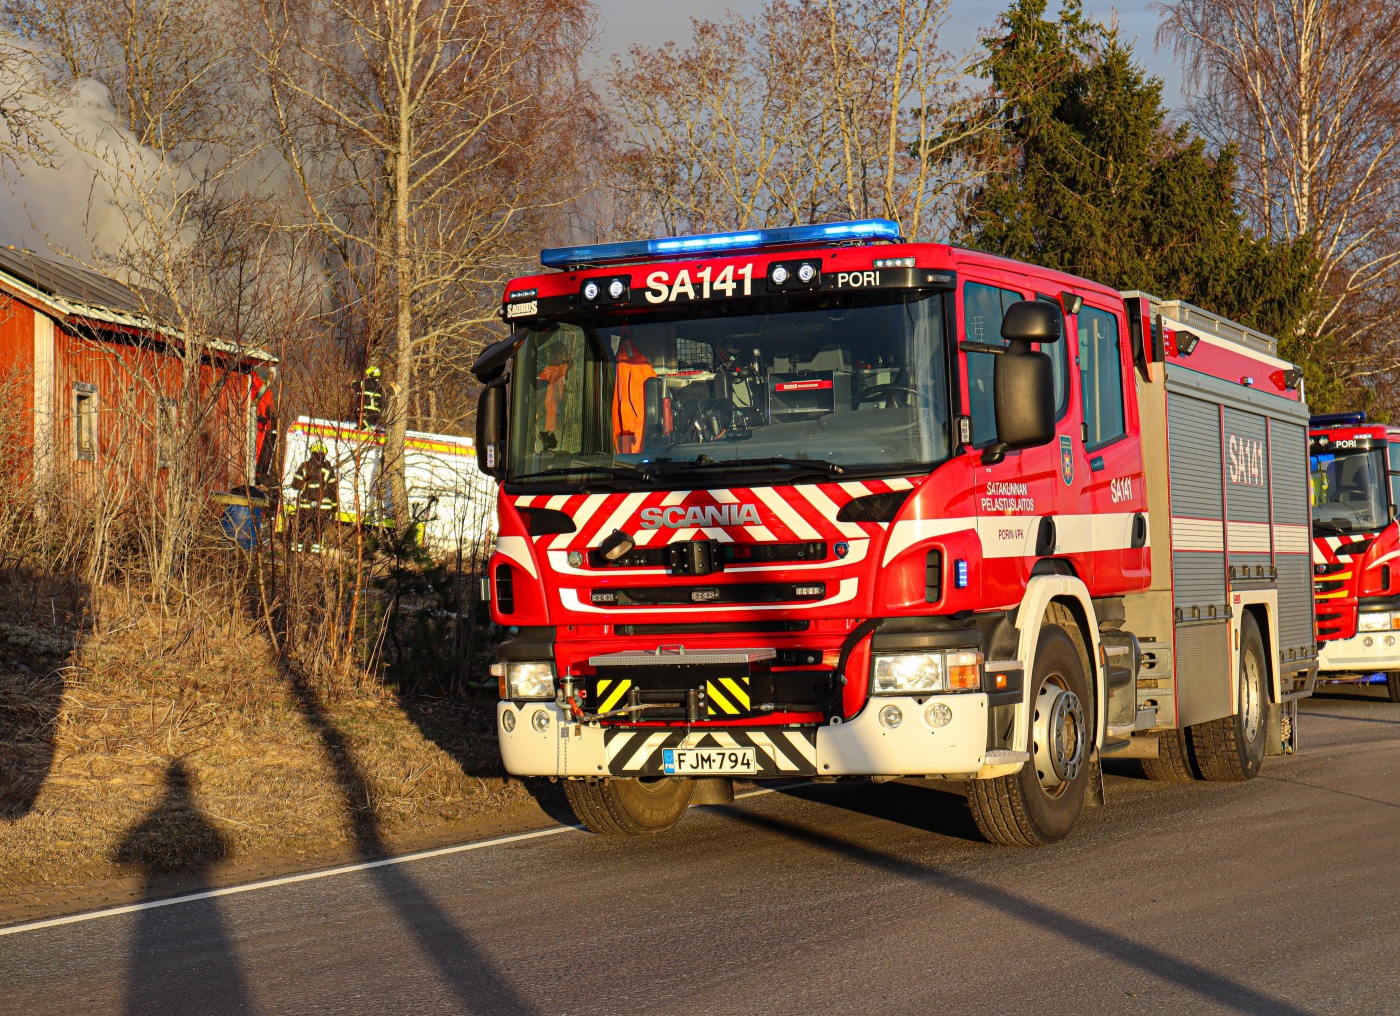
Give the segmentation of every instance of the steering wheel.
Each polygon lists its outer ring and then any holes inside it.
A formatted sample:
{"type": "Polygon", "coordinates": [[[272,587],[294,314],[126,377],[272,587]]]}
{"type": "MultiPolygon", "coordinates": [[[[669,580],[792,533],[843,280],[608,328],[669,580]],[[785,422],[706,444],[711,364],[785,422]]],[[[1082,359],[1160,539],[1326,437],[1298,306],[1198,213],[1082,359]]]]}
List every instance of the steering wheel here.
{"type": "Polygon", "coordinates": [[[906,385],[890,383],[875,385],[859,393],[856,399],[857,405],[867,402],[884,400],[895,405],[907,406],[917,404],[917,400],[922,398],[923,394],[919,389],[906,385]]]}

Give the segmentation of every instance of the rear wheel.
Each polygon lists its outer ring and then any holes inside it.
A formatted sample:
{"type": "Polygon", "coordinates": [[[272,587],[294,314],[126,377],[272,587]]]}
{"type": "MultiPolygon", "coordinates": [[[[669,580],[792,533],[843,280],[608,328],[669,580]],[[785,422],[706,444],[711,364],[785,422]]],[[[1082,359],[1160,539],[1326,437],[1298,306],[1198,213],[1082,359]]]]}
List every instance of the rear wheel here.
{"type": "Polygon", "coordinates": [[[565,782],[565,793],[571,809],[589,831],[605,835],[635,835],[666,830],[675,825],[686,812],[694,789],[694,780],[662,777],[652,778],[615,779],[594,781],[570,780],[565,782]]]}
{"type": "Polygon", "coordinates": [[[1394,703],[1400,703],[1400,672],[1389,672],[1387,675],[1387,688],[1390,701],[1394,703]]]}
{"type": "Polygon", "coordinates": [[[1268,708],[1267,667],[1263,641],[1254,618],[1245,613],[1241,626],[1240,636],[1239,691],[1235,715],[1196,725],[1190,728],[1191,745],[1195,761],[1203,778],[1212,781],[1229,782],[1253,779],[1261,769],[1265,750],[1268,708]]]}
{"type": "Polygon", "coordinates": [[[1189,782],[1200,778],[1189,756],[1186,731],[1179,729],[1161,731],[1158,736],[1159,753],[1157,758],[1146,758],[1141,760],[1143,770],[1148,779],[1163,782],[1189,782]]]}
{"type": "MultiPolygon", "coordinates": [[[[1067,628],[1049,622],[1041,628],[1031,680],[1031,758],[1017,774],[972,782],[968,794],[970,807],[979,829],[989,841],[1005,845],[1035,846],[1056,841],[1070,832],[1082,809],[1090,771],[1089,756],[1093,740],[1093,708],[1083,658],[1067,628]]],[[[1066,612],[1047,616],[1073,624],[1066,612]]]]}

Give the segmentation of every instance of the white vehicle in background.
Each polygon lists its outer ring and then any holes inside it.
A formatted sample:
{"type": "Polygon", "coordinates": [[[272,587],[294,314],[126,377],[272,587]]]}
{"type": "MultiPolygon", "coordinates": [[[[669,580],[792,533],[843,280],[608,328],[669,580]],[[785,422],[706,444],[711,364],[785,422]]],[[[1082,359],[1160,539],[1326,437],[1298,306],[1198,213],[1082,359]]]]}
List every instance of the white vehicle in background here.
{"type": "MultiPolygon", "coordinates": [[[[409,431],[406,440],[406,477],[410,504],[414,517],[424,523],[420,541],[435,553],[454,553],[474,544],[494,539],[496,528],[495,481],[479,472],[474,444],[471,438],[409,431]]],[[[287,430],[282,480],[282,505],[292,509],[299,501],[294,479],[319,445],[334,474],[337,504],[336,518],[339,522],[378,525],[393,516],[387,478],[382,475],[384,431],[358,428],[354,423],[300,416],[287,430]]]]}

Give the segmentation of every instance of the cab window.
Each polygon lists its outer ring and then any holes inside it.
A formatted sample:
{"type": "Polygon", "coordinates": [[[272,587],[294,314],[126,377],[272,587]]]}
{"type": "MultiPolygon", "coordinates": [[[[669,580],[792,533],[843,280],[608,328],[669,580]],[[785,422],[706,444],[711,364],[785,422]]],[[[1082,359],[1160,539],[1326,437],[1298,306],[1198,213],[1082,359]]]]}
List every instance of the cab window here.
{"type": "Polygon", "coordinates": [[[1110,442],[1126,434],[1123,394],[1123,374],[1118,323],[1114,314],[1086,306],[1079,313],[1079,360],[1086,432],[1085,445],[1090,448],[1110,442]]]}
{"type": "MultiPolygon", "coordinates": [[[[1023,299],[1022,293],[975,282],[966,282],[963,289],[964,338],[968,343],[1001,347],[1006,344],[1001,336],[1001,322],[1010,305],[1023,299]]],[[[969,351],[967,357],[969,412],[972,420],[973,444],[982,444],[996,439],[993,381],[995,354],[987,352],[969,351]]]]}

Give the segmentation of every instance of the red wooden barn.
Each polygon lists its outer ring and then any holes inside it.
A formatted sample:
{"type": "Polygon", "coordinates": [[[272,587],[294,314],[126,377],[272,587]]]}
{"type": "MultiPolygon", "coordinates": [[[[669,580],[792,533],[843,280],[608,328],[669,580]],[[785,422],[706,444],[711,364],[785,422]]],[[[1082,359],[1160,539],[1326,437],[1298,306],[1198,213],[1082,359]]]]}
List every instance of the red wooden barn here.
{"type": "Polygon", "coordinates": [[[0,396],[5,422],[3,438],[33,466],[23,472],[39,482],[87,481],[103,475],[142,483],[155,481],[178,460],[205,489],[223,489],[251,481],[270,409],[270,393],[265,382],[274,357],[257,349],[241,349],[220,340],[206,340],[200,354],[186,359],[184,337],[152,321],[148,308],[153,304],[125,285],[73,263],[0,246],[0,396]]]}

